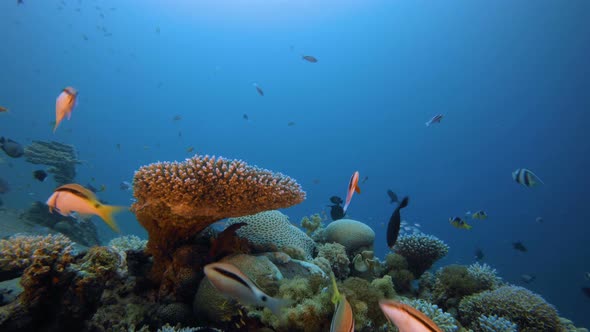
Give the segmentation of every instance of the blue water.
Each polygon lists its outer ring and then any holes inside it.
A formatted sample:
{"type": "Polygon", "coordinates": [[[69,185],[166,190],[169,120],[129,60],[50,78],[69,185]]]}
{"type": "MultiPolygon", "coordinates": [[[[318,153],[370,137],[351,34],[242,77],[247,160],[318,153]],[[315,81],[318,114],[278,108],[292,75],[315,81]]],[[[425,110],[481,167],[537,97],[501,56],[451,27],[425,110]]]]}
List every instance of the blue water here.
{"type": "MultiPolygon", "coordinates": [[[[590,286],[582,274],[590,270],[589,215],[586,201],[590,195],[590,134],[586,133],[590,118],[590,2],[584,0],[556,1],[545,0],[476,2],[287,0],[143,1],[26,1],[22,6],[8,0],[0,2],[0,104],[12,110],[0,116],[0,134],[27,145],[32,140],[56,140],[75,145],[84,164],[78,168],[78,183],[108,187],[99,197],[115,204],[130,204],[131,193],[118,190],[120,181],[130,181],[139,166],[160,160],[182,160],[192,155],[185,150],[193,145],[196,152],[236,158],[295,177],[307,192],[306,202],[285,211],[294,221],[325,209],[331,195],[345,196],[349,178],[356,169],[369,178],[349,208],[349,216],[369,223],[377,232],[376,252],[382,257],[387,251],[382,231],[394,207],[388,203],[387,188],[411,197],[410,205],[401,213],[410,223],[420,223],[423,231],[441,237],[452,249],[442,263],[471,264],[476,246],[484,249],[485,259],[509,282],[521,285],[520,274],[534,274],[538,278],[526,287],[541,294],[578,325],[590,327],[590,301],[579,289],[590,286]],[[67,85],[79,89],[79,104],[70,121],[64,121],[54,135],[51,130],[56,95],[67,85]],[[487,210],[490,219],[476,223],[470,232],[450,227],[448,217],[480,209],[487,210]],[[528,189],[513,182],[510,173],[517,168],[531,168],[546,185],[528,189]],[[427,127],[423,124],[437,113],[444,114],[443,123],[427,127]],[[511,243],[520,240],[530,249],[527,253],[513,251],[511,243]],[[314,64],[301,60],[302,53],[320,59],[314,64]],[[258,96],[252,83],[259,84],[266,96],[258,96]],[[539,215],[546,221],[541,224],[534,222],[539,215]]],[[[0,175],[9,181],[14,191],[2,197],[6,206],[25,209],[32,200],[45,200],[56,186],[52,181],[34,182],[29,173],[38,167],[1,155],[8,163],[0,164],[0,175]]],[[[146,234],[130,212],[118,217],[123,233],[146,234]]],[[[105,240],[115,235],[100,223],[101,235],[105,240]]]]}

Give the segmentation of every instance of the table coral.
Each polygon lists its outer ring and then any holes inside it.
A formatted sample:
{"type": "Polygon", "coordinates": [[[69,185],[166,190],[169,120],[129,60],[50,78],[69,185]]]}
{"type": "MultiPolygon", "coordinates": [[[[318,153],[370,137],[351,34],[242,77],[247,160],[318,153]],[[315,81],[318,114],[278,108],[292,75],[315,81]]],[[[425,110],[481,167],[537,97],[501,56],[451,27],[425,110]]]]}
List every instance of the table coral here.
{"type": "Polygon", "coordinates": [[[136,199],[132,209],[141,225],[148,231],[149,237],[147,249],[154,257],[154,278],[159,279],[175,249],[185,243],[208,226],[221,219],[249,215],[268,210],[288,207],[302,202],[305,198],[305,194],[298,183],[290,177],[253,166],[247,165],[244,161],[197,155],[182,162],[160,162],[141,167],[134,175],[134,195],[136,199]]]}
{"type": "Polygon", "coordinates": [[[303,258],[300,254],[293,258],[311,259],[315,248],[315,244],[313,240],[301,230],[290,223],[288,217],[279,211],[265,211],[252,215],[229,219],[228,225],[239,223],[247,224],[236,231],[237,235],[248,240],[257,250],[264,252],[280,250],[292,254],[298,251],[302,251],[303,258]]]}
{"type": "Polygon", "coordinates": [[[406,258],[408,264],[408,268],[417,279],[438,260],[445,256],[448,252],[449,248],[443,241],[431,235],[419,234],[414,234],[412,235],[400,237],[393,249],[396,253],[406,258]]]}
{"type": "Polygon", "coordinates": [[[74,182],[74,180],[76,173],[75,169],[76,165],[81,163],[81,161],[77,159],[74,146],[56,142],[33,141],[30,145],[26,146],[24,150],[24,155],[27,162],[34,164],[41,164],[51,166],[48,170],[48,173],[52,173],[56,182],[59,186],[74,182]]]}

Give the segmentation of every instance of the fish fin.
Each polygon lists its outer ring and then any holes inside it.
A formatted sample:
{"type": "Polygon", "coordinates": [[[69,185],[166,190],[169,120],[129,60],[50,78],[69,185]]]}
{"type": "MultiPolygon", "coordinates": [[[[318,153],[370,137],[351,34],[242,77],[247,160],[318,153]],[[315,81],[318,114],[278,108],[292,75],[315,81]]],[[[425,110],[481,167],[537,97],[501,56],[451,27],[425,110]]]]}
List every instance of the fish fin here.
{"type": "Polygon", "coordinates": [[[409,202],[409,197],[407,196],[405,197],[404,197],[399,205],[400,210],[401,209],[407,207],[407,206],[409,202]]]}
{"type": "Polygon", "coordinates": [[[97,210],[99,217],[101,217],[106,224],[114,231],[120,234],[120,230],[114,218],[113,219],[113,214],[117,213],[121,211],[127,207],[119,206],[101,205],[97,210]]]}
{"type": "Polygon", "coordinates": [[[67,119],[70,120],[71,118],[72,111],[71,113],[71,111],[67,113],[67,119]]]}
{"type": "Polygon", "coordinates": [[[336,283],[336,279],[334,274],[332,271],[330,274],[333,290],[333,294],[331,299],[332,303],[336,305],[338,303],[342,300],[342,296],[339,291],[336,283]]]}
{"type": "Polygon", "coordinates": [[[55,133],[57,128],[59,124],[60,123],[56,122],[53,129],[53,133],[55,133]]]}
{"type": "Polygon", "coordinates": [[[430,122],[426,122],[425,124],[428,128],[430,126],[430,122]]]}
{"type": "Polygon", "coordinates": [[[355,187],[355,192],[359,194],[361,193],[361,190],[359,186],[358,187],[358,183],[355,187]]]}

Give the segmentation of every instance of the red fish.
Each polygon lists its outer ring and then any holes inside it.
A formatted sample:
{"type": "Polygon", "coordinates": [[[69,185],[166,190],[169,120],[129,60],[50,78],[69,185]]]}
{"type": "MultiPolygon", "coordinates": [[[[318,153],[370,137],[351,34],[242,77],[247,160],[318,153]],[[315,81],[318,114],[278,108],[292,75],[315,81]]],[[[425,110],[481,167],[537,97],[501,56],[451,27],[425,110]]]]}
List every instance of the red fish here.
{"type": "Polygon", "coordinates": [[[345,204],[343,208],[344,213],[345,213],[351,201],[354,192],[361,193],[361,191],[358,185],[358,183],[360,175],[358,171],[355,171],[355,172],[352,176],[349,183],[348,188],[345,204]]]}
{"type": "Polygon", "coordinates": [[[75,88],[69,87],[65,87],[62,91],[56,100],[56,118],[54,127],[53,132],[55,132],[63,118],[67,116],[68,120],[71,118],[71,114],[76,104],[77,97],[78,93],[75,88]]]}
{"type": "Polygon", "coordinates": [[[381,300],[379,303],[381,309],[387,318],[398,328],[400,332],[442,332],[442,330],[426,315],[418,310],[406,304],[390,300],[381,300]]]}
{"type": "Polygon", "coordinates": [[[443,116],[442,114],[438,114],[425,123],[427,127],[435,123],[440,123],[443,116]]]}

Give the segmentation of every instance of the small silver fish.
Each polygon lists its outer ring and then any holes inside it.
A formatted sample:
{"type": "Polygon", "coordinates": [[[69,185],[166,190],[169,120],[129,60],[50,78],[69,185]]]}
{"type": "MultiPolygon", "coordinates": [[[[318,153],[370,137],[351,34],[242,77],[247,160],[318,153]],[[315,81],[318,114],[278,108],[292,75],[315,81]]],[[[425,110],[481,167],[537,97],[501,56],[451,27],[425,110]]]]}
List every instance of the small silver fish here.
{"type": "Polygon", "coordinates": [[[289,301],[274,298],[267,295],[261,290],[244,274],[236,267],[232,264],[217,262],[205,266],[204,271],[207,277],[213,286],[215,288],[223,294],[245,305],[252,305],[260,307],[264,306],[270,309],[274,314],[278,316],[282,307],[288,305],[289,301]]]}
{"type": "Polygon", "coordinates": [[[436,123],[440,123],[443,117],[443,115],[441,114],[437,114],[424,124],[428,127],[433,124],[436,123]]]}

